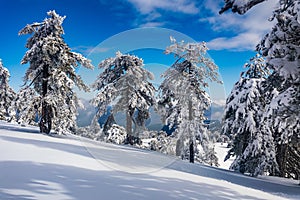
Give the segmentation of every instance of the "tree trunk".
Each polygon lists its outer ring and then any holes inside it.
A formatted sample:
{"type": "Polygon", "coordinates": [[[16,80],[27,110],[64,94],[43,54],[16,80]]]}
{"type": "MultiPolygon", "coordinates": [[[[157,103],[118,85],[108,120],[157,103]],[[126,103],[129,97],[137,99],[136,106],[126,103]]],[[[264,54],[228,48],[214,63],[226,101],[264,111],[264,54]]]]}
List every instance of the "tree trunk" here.
{"type": "Polygon", "coordinates": [[[282,145],[278,145],[278,149],[277,160],[279,166],[280,174],[281,177],[285,177],[286,171],[286,167],[285,162],[286,164],[287,150],[287,145],[285,144],[280,144],[282,145]]]}
{"type": "MultiPolygon", "coordinates": [[[[189,159],[190,163],[194,163],[194,157],[195,153],[194,146],[194,141],[193,143],[194,138],[193,137],[195,137],[191,134],[192,130],[190,129],[190,125],[189,127],[189,133],[191,138],[190,138],[190,142],[189,151],[190,157],[189,159]]],[[[188,104],[189,116],[189,122],[191,123],[193,119],[192,101],[193,100],[189,100],[188,104]]]]}
{"type": "MultiPolygon", "coordinates": [[[[103,130],[104,135],[108,136],[109,134],[108,135],[108,130],[114,125],[112,124],[116,124],[113,113],[111,113],[106,121],[104,125],[103,130]]],[[[98,123],[97,119],[94,123],[98,123]]]]}
{"type": "Polygon", "coordinates": [[[127,143],[131,144],[132,146],[134,143],[134,137],[132,133],[132,119],[133,111],[130,109],[129,102],[130,99],[129,94],[130,96],[129,91],[129,87],[131,86],[127,85],[126,97],[126,101],[128,108],[127,106],[126,115],[126,127],[127,139],[127,143]]]}
{"type": "Polygon", "coordinates": [[[129,144],[133,145],[134,141],[134,139],[132,133],[132,121],[129,109],[126,112],[126,129],[128,142],[129,144]]]}
{"type": "Polygon", "coordinates": [[[183,145],[182,138],[181,137],[177,140],[176,145],[176,156],[181,156],[183,160],[183,151],[182,153],[183,145]]]}
{"type": "Polygon", "coordinates": [[[140,137],[140,133],[142,133],[146,130],[147,130],[145,125],[145,121],[149,118],[149,111],[147,110],[138,110],[137,115],[135,118],[135,120],[133,120],[134,124],[134,137],[138,138],[140,137]]]}
{"type": "Polygon", "coordinates": [[[42,75],[42,108],[41,119],[39,124],[40,130],[40,132],[43,133],[49,134],[51,130],[52,123],[51,114],[51,108],[45,100],[46,95],[47,97],[48,89],[48,76],[49,78],[48,66],[44,66],[43,68],[42,75]]]}
{"type": "Polygon", "coordinates": [[[194,145],[192,140],[189,147],[190,155],[190,159],[189,157],[190,163],[194,163],[194,145]]]}

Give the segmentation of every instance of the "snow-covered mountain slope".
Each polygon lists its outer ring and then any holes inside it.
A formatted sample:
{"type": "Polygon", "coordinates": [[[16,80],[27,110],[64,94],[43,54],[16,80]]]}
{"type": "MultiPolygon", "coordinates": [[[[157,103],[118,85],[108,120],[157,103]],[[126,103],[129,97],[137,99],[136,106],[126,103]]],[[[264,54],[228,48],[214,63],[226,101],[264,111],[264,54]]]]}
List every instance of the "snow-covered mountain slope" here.
{"type": "Polygon", "coordinates": [[[272,200],[289,199],[300,199],[300,187],[297,182],[276,178],[271,180],[267,180],[248,177],[221,169],[195,164],[191,164],[174,158],[149,151],[145,151],[129,147],[106,144],[78,138],[74,136],[51,137],[38,133],[36,128],[21,127],[0,122],[0,199],[39,200],[47,199],[52,200],[86,200],[101,199],[105,200],[116,199],[140,200],[161,199],[165,200],[172,199],[258,199],[268,199],[272,200]]]}

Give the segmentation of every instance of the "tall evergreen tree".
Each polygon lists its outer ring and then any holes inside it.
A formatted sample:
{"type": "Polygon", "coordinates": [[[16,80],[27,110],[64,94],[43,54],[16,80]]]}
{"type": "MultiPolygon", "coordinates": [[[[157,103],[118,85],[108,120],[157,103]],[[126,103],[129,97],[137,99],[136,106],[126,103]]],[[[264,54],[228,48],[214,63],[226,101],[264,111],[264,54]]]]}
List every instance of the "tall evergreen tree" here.
{"type": "Polygon", "coordinates": [[[160,87],[160,93],[159,108],[166,124],[171,126],[175,125],[176,129],[175,133],[177,136],[176,155],[184,157],[187,151],[189,154],[189,158],[190,162],[194,162],[195,152],[199,153],[200,162],[205,161],[202,159],[208,151],[208,140],[207,133],[208,131],[204,124],[204,112],[209,106],[211,102],[208,94],[206,93],[205,88],[208,86],[207,79],[214,81],[218,80],[217,66],[206,56],[207,49],[204,43],[185,43],[183,42],[177,43],[175,39],[171,37],[171,41],[173,44],[166,48],[165,54],[173,54],[177,59],[175,63],[163,74],[164,80],[160,87]],[[198,138],[201,144],[196,144],[196,138],[198,138]]]}
{"type": "Polygon", "coordinates": [[[136,126],[143,126],[144,120],[149,117],[149,108],[155,104],[155,88],[148,80],[154,78],[152,73],[143,68],[143,60],[134,55],[124,55],[118,51],[115,57],[106,59],[99,64],[99,68],[103,68],[104,70],[98,77],[93,86],[94,89],[98,91],[98,93],[92,101],[95,106],[97,106],[97,117],[99,117],[105,113],[109,104],[113,107],[111,111],[113,114],[119,112],[124,111],[126,114],[126,131],[128,136],[127,141],[132,144],[135,143],[139,136],[139,132],[133,130],[132,122],[134,122],[136,126]],[[134,119],[134,112],[138,112],[137,120],[134,119]]]}
{"type": "Polygon", "coordinates": [[[226,104],[224,118],[223,133],[229,136],[232,140],[232,147],[229,151],[225,159],[226,160],[231,156],[236,156],[236,157],[230,168],[233,170],[239,171],[242,173],[249,173],[253,175],[257,175],[266,171],[273,172],[277,165],[275,158],[275,147],[273,141],[272,134],[268,135],[262,132],[262,126],[260,126],[265,108],[264,89],[263,85],[269,75],[269,71],[266,66],[265,60],[258,54],[250,60],[250,63],[246,63],[244,67],[249,69],[242,73],[239,81],[235,85],[227,99],[226,104]],[[263,162],[264,166],[259,164],[263,162]],[[269,140],[265,140],[267,136],[269,140]],[[265,155],[271,155],[266,157],[265,155]]]}
{"type": "Polygon", "coordinates": [[[4,67],[1,58],[0,60],[0,120],[11,120],[11,119],[13,116],[13,112],[12,105],[16,94],[15,93],[11,87],[9,85],[9,80],[10,74],[7,68],[4,67]]]}
{"type": "Polygon", "coordinates": [[[300,179],[300,104],[300,33],[300,0],[285,0],[280,2],[279,7],[275,11],[272,19],[276,21],[276,23],[272,30],[266,35],[257,48],[267,59],[269,66],[273,71],[270,81],[273,95],[272,99],[267,107],[267,111],[265,117],[266,126],[270,127],[270,130],[273,134],[277,147],[276,157],[280,170],[280,176],[300,179]],[[279,77],[280,82],[278,83],[272,79],[279,77]]]}
{"type": "Polygon", "coordinates": [[[30,110],[35,110],[39,117],[39,123],[40,131],[44,133],[49,133],[53,127],[55,131],[60,133],[76,126],[76,122],[75,121],[77,112],[76,108],[79,104],[78,98],[73,90],[74,86],[87,91],[88,87],[83,82],[80,76],[76,74],[75,68],[80,64],[85,67],[92,69],[91,62],[80,54],[72,52],[71,50],[65,42],[62,36],[64,32],[62,25],[65,18],[60,16],[54,11],[50,11],[47,13],[50,18],[46,18],[43,22],[30,24],[26,25],[19,33],[18,35],[31,34],[31,36],[28,40],[26,46],[29,49],[24,56],[21,62],[22,64],[31,63],[25,75],[24,80],[27,87],[33,87],[36,93],[37,98],[30,99],[29,105],[36,105],[30,110]],[[31,101],[37,101],[34,103],[31,101]]]}
{"type": "MultiPolygon", "coordinates": [[[[300,146],[300,122],[299,124],[300,108],[299,88],[300,82],[300,37],[299,33],[300,29],[300,0],[278,0],[278,7],[273,13],[271,20],[275,21],[275,25],[271,31],[266,35],[258,46],[257,50],[266,58],[267,65],[272,69],[273,73],[268,79],[267,83],[268,95],[269,98],[266,104],[263,129],[267,135],[271,135],[276,145],[276,158],[280,171],[280,176],[287,177],[291,177],[299,179],[300,175],[300,146]]],[[[222,12],[232,8],[232,10],[242,14],[258,3],[265,1],[263,0],[251,0],[247,1],[233,0],[225,0],[225,5],[221,11],[222,12]]]]}

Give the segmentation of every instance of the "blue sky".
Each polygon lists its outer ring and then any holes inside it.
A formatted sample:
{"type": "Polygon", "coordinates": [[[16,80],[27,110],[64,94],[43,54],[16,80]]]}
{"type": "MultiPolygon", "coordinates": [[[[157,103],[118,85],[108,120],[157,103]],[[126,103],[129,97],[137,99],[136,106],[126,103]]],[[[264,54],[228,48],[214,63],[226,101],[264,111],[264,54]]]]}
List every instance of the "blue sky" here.
{"type": "MultiPolygon", "coordinates": [[[[272,24],[266,20],[271,16],[272,7],[274,7],[276,1],[267,1],[251,10],[244,16],[240,16],[229,12],[219,16],[218,11],[223,4],[223,0],[204,0],[200,1],[194,0],[2,0],[0,4],[0,20],[1,24],[0,51],[0,58],[2,59],[4,66],[10,70],[11,78],[10,82],[14,89],[18,90],[23,83],[22,78],[27,67],[20,64],[22,58],[26,51],[25,44],[29,36],[18,36],[18,31],[28,24],[41,21],[47,17],[46,11],[55,10],[58,14],[67,16],[63,24],[65,32],[64,38],[67,44],[71,47],[73,51],[79,52],[86,56],[90,56],[92,52],[96,52],[104,56],[109,47],[100,46],[103,42],[116,35],[132,29],[148,27],[163,28],[181,33],[199,42],[206,41],[209,49],[208,53],[219,67],[224,86],[227,94],[231,89],[234,83],[239,79],[239,75],[245,62],[255,55],[254,49],[262,36],[271,29],[272,24]]],[[[156,63],[167,65],[169,61],[154,60],[157,59],[164,59],[163,56],[147,53],[140,52],[145,62],[156,63]]],[[[168,38],[164,38],[162,44],[169,44],[168,38]]],[[[133,37],[128,43],[135,42],[133,37]]],[[[93,61],[94,65],[99,61],[93,61]]]]}

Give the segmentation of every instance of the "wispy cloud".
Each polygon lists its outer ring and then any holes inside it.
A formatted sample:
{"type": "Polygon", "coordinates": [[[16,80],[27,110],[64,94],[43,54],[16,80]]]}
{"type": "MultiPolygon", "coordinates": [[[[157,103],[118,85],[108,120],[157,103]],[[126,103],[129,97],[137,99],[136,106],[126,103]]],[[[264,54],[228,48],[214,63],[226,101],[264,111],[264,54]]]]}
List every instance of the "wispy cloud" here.
{"type": "Polygon", "coordinates": [[[194,1],[190,0],[126,0],[131,3],[132,3],[141,14],[149,14],[153,12],[155,12],[159,9],[176,12],[188,14],[196,14],[200,11],[199,10],[196,6],[194,1]]]}
{"type": "Polygon", "coordinates": [[[261,38],[261,37],[259,34],[251,32],[243,32],[245,33],[241,33],[236,36],[232,37],[219,37],[207,42],[207,46],[209,49],[218,50],[228,49],[238,51],[250,50],[254,50],[256,45],[257,45],[261,38]]]}
{"type": "Polygon", "coordinates": [[[226,104],[226,99],[213,99],[212,103],[214,107],[224,107],[226,104]]]}
{"type": "Polygon", "coordinates": [[[192,0],[125,0],[134,7],[138,14],[137,18],[134,24],[140,27],[161,27],[169,23],[167,19],[166,21],[166,16],[171,15],[175,13],[183,15],[197,15],[200,11],[196,4],[196,1],[192,0]]]}
{"type": "MultiPolygon", "coordinates": [[[[274,0],[266,1],[254,7],[244,15],[238,15],[229,11],[219,15],[219,11],[224,4],[224,0],[205,0],[201,1],[195,0],[118,0],[119,3],[113,3],[123,6],[128,6],[129,10],[128,10],[134,17],[132,23],[132,27],[162,27],[173,28],[182,26],[182,23],[191,23],[193,26],[199,24],[199,27],[195,28],[195,31],[201,31],[201,26],[203,26],[204,30],[208,30],[207,44],[210,50],[224,50],[222,49],[238,51],[254,50],[256,46],[265,33],[272,29],[273,23],[269,22],[268,18],[272,15],[272,11],[278,1],[274,0]],[[191,21],[185,21],[182,19],[187,19],[191,21]],[[209,33],[214,32],[213,35],[209,33]]],[[[111,2],[108,0],[98,0],[104,2],[111,2]]]]}
{"type": "Polygon", "coordinates": [[[91,53],[102,53],[106,52],[110,50],[110,48],[96,47],[98,46],[94,47],[96,46],[76,46],[78,47],[73,47],[72,49],[81,53],[85,55],[87,55],[91,53]]]}
{"type": "Polygon", "coordinates": [[[143,28],[154,27],[161,27],[166,23],[162,22],[147,22],[143,24],[138,25],[140,26],[139,27],[143,28]]]}
{"type": "Polygon", "coordinates": [[[207,42],[208,47],[211,49],[218,50],[227,49],[240,51],[243,50],[254,50],[256,45],[257,45],[264,34],[272,28],[273,24],[267,20],[272,14],[273,7],[275,7],[277,1],[267,1],[252,8],[249,12],[242,16],[229,12],[219,15],[218,12],[222,4],[223,0],[205,0],[203,9],[206,9],[208,16],[202,17],[198,20],[201,22],[209,23],[213,31],[220,32],[230,32],[231,37],[225,37],[215,38],[207,42]]]}

